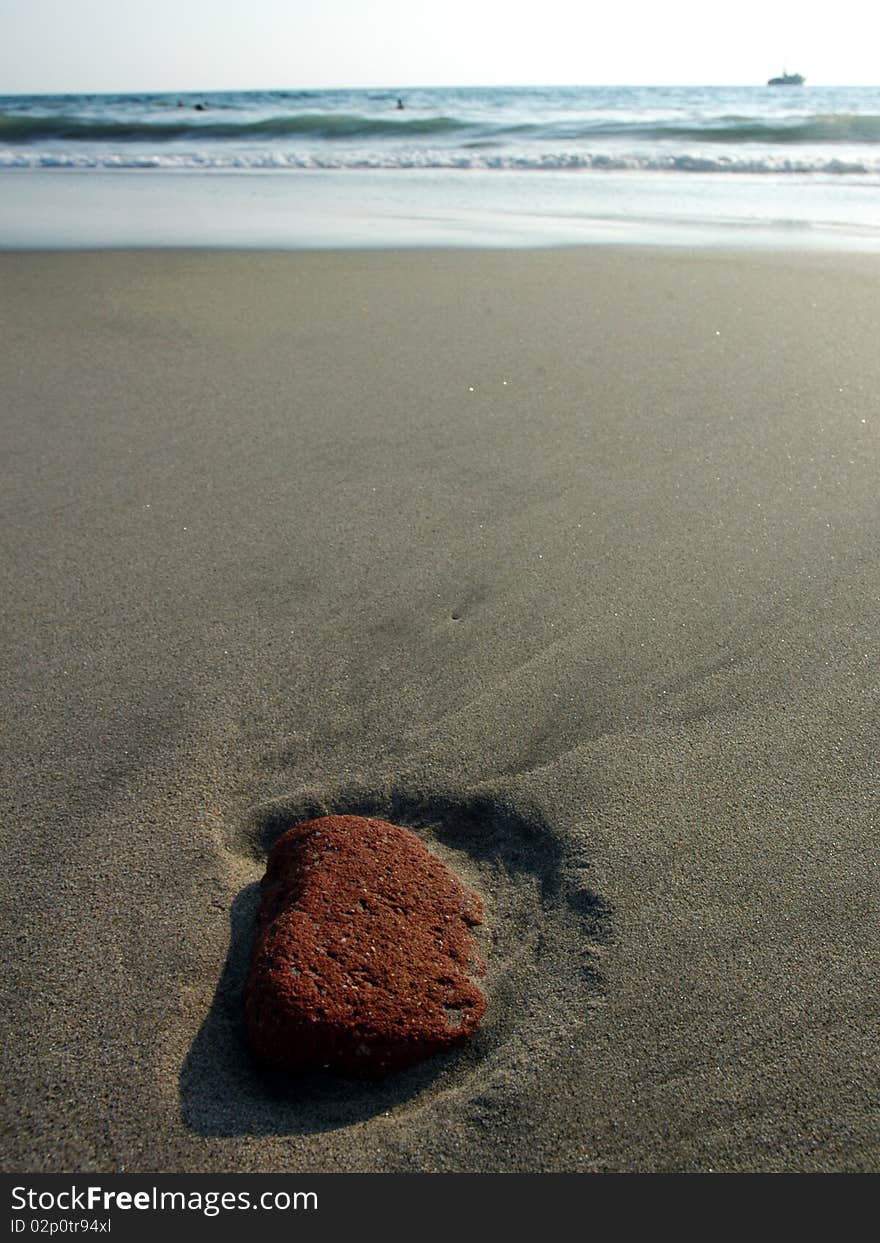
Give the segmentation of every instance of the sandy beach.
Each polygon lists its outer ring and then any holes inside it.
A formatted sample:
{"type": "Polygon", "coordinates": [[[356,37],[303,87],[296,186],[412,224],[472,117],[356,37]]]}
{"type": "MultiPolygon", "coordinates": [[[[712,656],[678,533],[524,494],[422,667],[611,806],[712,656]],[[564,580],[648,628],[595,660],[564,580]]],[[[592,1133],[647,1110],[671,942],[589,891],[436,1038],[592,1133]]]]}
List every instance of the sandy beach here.
{"type": "Polygon", "coordinates": [[[0,253],[3,558],[3,782],[2,1169],[6,1171],[876,1171],[880,1166],[880,1033],[877,979],[880,680],[878,485],[880,478],[880,259],[877,255],[604,247],[543,250],[0,253]],[[258,883],[272,839],[297,819],[327,811],[372,813],[415,829],[484,899],[489,1013],[468,1050],[372,1085],[267,1076],[252,1064],[241,1040],[241,990],[258,883]]]}

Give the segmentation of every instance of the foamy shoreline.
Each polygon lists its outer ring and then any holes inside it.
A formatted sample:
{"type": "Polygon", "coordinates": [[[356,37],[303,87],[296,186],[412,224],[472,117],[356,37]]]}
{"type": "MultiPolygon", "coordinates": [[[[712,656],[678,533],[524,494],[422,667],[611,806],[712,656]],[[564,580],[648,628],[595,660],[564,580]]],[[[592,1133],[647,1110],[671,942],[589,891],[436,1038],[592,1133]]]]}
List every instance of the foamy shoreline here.
{"type": "Polygon", "coordinates": [[[876,1001],[878,684],[876,482],[879,475],[877,312],[880,266],[875,256],[606,247],[559,250],[0,253],[0,349],[6,525],[2,682],[5,720],[2,1005],[14,1038],[3,1043],[2,1169],[35,1171],[878,1170],[876,1001]],[[374,812],[416,828],[485,899],[490,1010],[483,1039],[463,1058],[369,1090],[313,1082],[283,1086],[256,1073],[239,1043],[239,987],[266,841],[288,820],[322,810],[374,812]]]}

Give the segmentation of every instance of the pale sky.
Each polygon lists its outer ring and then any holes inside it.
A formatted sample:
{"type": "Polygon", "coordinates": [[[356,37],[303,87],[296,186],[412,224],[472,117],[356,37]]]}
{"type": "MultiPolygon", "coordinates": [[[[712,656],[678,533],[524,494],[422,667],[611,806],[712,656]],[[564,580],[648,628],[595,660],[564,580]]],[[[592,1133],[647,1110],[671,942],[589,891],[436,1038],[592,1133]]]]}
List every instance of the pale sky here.
{"type": "Polygon", "coordinates": [[[599,5],[580,0],[47,0],[0,0],[0,94],[23,93],[380,86],[531,84],[760,84],[784,67],[805,74],[809,83],[880,85],[880,0],[840,0],[820,5],[814,0],[736,0],[724,5],[705,0],[618,0],[599,5]]]}

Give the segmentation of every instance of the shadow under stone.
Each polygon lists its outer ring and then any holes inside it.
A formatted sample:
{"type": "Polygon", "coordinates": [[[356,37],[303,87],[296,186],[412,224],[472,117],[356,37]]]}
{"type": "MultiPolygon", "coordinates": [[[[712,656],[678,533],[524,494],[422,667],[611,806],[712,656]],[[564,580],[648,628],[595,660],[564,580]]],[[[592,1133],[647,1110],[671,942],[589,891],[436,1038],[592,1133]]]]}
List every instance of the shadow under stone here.
{"type": "Polygon", "coordinates": [[[380,1081],[361,1081],[328,1074],[289,1075],[259,1066],[248,1049],[244,1027],[243,996],[261,887],[253,882],[238,894],[231,911],[229,951],[211,1007],[193,1041],[179,1075],[180,1111],[185,1126],[203,1136],[310,1134],[345,1127],[395,1109],[425,1092],[437,1079],[479,1059],[479,1033],[465,1050],[448,1053],[380,1081]]]}
{"type": "Polygon", "coordinates": [[[463,793],[348,788],[318,794],[311,791],[256,808],[231,845],[262,862],[281,833],[301,821],[328,814],[375,816],[403,825],[468,857],[485,894],[491,894],[495,912],[487,985],[489,1008],[483,1025],[465,1046],[379,1080],[362,1081],[329,1074],[290,1075],[260,1066],[249,1052],[244,1029],[243,996],[260,893],[259,883],[248,884],[238,895],[231,908],[229,952],[210,1009],[186,1056],[179,1077],[181,1118],[187,1127],[204,1136],[313,1134],[346,1127],[385,1114],[429,1104],[431,1099],[463,1084],[488,1057],[491,1061],[516,1029],[530,988],[551,964],[563,927],[556,927],[559,910],[574,907],[589,932],[602,934],[608,913],[598,897],[587,891],[565,901],[562,872],[563,842],[537,814],[521,812],[485,790],[463,793]],[[524,955],[522,947],[531,941],[534,948],[524,955]]]}

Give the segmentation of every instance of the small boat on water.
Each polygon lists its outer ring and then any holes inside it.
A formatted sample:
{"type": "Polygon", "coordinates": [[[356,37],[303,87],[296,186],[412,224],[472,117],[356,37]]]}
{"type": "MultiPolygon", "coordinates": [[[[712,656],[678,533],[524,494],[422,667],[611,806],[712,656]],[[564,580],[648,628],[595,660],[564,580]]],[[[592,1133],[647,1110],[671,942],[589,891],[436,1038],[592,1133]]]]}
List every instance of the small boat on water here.
{"type": "Polygon", "coordinates": [[[789,74],[787,71],[783,71],[783,75],[770,78],[767,83],[768,86],[799,86],[804,84],[805,80],[804,76],[798,73],[789,74]]]}

